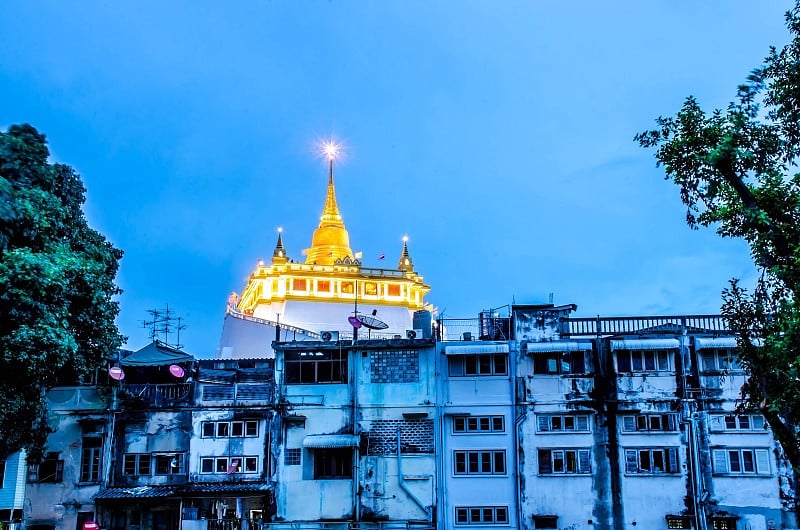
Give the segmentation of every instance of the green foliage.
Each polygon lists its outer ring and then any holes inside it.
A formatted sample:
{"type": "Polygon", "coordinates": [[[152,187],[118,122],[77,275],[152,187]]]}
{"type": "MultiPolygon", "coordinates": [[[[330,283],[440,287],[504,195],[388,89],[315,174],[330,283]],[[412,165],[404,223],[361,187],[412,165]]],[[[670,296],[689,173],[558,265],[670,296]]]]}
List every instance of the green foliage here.
{"type": "Polygon", "coordinates": [[[69,166],[49,163],[45,137],[29,125],[18,125],[0,133],[0,434],[0,458],[21,448],[40,451],[48,432],[44,397],[47,390],[62,381],[76,381],[91,374],[117,352],[122,340],[114,322],[119,309],[112,297],[120,292],[114,282],[122,252],[111,245],[101,234],[89,227],[81,209],[85,199],[85,190],[79,177],[69,166]]]}
{"type": "Polygon", "coordinates": [[[707,114],[691,96],[675,116],[657,119],[657,129],[637,134],[636,139],[643,147],[656,147],[656,161],[665,168],[666,177],[679,186],[681,199],[687,207],[687,222],[693,228],[714,225],[721,236],[741,238],[748,242],[754,262],[761,271],[760,279],[751,291],[740,286],[735,279],[723,293],[722,311],[731,327],[740,337],[740,354],[750,377],[743,390],[744,406],[761,410],[795,469],[800,472],[800,298],[800,174],[796,173],[800,156],[800,1],[785,17],[793,40],[780,50],[773,48],[760,67],[753,71],[728,108],[707,114]],[[757,347],[758,339],[763,339],[763,346],[757,347]]]}

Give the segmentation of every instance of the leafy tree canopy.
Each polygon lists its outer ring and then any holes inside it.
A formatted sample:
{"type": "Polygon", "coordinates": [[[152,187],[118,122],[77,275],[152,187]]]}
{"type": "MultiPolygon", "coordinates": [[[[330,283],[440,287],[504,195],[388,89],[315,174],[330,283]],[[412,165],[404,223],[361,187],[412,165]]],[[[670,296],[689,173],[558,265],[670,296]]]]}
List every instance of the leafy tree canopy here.
{"type": "Polygon", "coordinates": [[[114,282],[122,252],[111,245],[100,233],[89,227],[81,209],[85,199],[85,189],[79,176],[67,165],[49,163],[46,138],[30,125],[15,125],[0,134],[0,434],[0,458],[21,448],[32,449],[34,458],[48,435],[44,397],[47,390],[62,381],[74,381],[90,375],[118,350],[122,340],[115,323],[119,309],[112,297],[120,292],[114,282]]]}
{"type": "Polygon", "coordinates": [[[749,289],[742,287],[736,279],[724,290],[722,311],[732,330],[740,336],[740,356],[749,373],[749,379],[743,390],[743,406],[759,409],[763,413],[795,470],[800,472],[800,299],[800,175],[797,171],[800,158],[800,5],[800,1],[785,16],[792,40],[781,49],[772,48],[761,66],[754,70],[738,90],[736,99],[725,109],[706,113],[693,97],[688,97],[676,116],[657,118],[657,129],[637,134],[636,139],[643,147],[656,148],[656,159],[665,169],[666,177],[679,186],[682,201],[687,207],[687,222],[692,228],[714,226],[720,236],[743,238],[749,245],[753,259],[761,274],[757,284],[749,289]]]}

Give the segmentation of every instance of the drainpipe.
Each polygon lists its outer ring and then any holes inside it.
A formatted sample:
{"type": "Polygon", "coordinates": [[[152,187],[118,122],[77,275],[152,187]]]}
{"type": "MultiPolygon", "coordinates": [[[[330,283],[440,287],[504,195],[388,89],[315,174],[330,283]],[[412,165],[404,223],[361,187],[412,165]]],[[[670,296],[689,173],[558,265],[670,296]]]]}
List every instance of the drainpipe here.
{"type": "MultiPolygon", "coordinates": [[[[360,361],[357,367],[355,361],[360,358],[355,353],[355,340],[353,344],[353,349],[349,350],[348,357],[352,354],[353,362],[348,362],[348,371],[351,371],[350,385],[348,385],[352,393],[351,399],[352,407],[352,411],[351,420],[353,428],[353,433],[360,436],[357,420],[358,400],[358,373],[361,368],[360,361]]],[[[356,446],[354,453],[353,473],[352,494],[354,507],[353,512],[355,522],[360,521],[360,447],[356,446]]]]}
{"type": "Polygon", "coordinates": [[[699,445],[697,437],[697,413],[692,411],[689,415],[689,443],[691,454],[691,469],[693,488],[693,499],[695,515],[698,530],[706,530],[707,526],[704,504],[705,504],[704,493],[702,482],[702,476],[700,472],[699,449],[699,445]]]}
{"type": "Polygon", "coordinates": [[[401,489],[407,493],[411,498],[427,515],[429,523],[432,522],[431,511],[410,489],[406,484],[403,474],[402,469],[401,442],[401,428],[397,427],[397,447],[398,469],[398,478],[401,489]]]}

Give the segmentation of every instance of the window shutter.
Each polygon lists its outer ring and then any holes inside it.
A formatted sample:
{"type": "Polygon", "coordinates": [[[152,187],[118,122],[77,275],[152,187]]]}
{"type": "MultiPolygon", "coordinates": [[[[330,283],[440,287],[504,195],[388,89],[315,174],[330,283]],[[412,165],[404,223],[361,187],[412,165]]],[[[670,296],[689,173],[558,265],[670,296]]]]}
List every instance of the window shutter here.
{"type": "Polygon", "coordinates": [[[679,472],[678,463],[677,448],[668,448],[668,473],[675,473],[679,472]]]}
{"type": "Polygon", "coordinates": [[[577,430],[582,431],[587,431],[589,430],[588,423],[588,416],[582,416],[577,416],[576,425],[577,430]]]}
{"type": "Polygon", "coordinates": [[[538,430],[541,432],[546,432],[550,430],[549,416],[543,415],[537,415],[538,430]]]}
{"type": "Polygon", "coordinates": [[[623,431],[632,432],[636,431],[635,416],[623,416],[623,431]]]}
{"type": "Polygon", "coordinates": [[[638,459],[636,450],[625,450],[626,473],[638,473],[638,459]]]}
{"type": "Polygon", "coordinates": [[[667,426],[666,430],[673,431],[677,430],[676,429],[676,425],[675,416],[674,414],[670,414],[668,415],[667,416],[667,426]]]}
{"type": "Polygon", "coordinates": [[[719,473],[729,473],[726,454],[725,450],[721,449],[715,449],[712,451],[713,465],[714,472],[719,473]]]}
{"type": "Polygon", "coordinates": [[[578,473],[591,473],[590,454],[590,450],[578,450],[578,473]]]}
{"type": "Polygon", "coordinates": [[[762,474],[770,474],[769,456],[769,451],[766,449],[756,449],[755,452],[756,459],[757,473],[762,474]]]}
{"type": "Polygon", "coordinates": [[[539,468],[539,474],[552,474],[551,451],[549,450],[538,450],[539,468]]]}
{"type": "Polygon", "coordinates": [[[754,430],[761,430],[765,428],[765,421],[763,416],[757,415],[753,415],[752,418],[752,426],[754,430]]]}

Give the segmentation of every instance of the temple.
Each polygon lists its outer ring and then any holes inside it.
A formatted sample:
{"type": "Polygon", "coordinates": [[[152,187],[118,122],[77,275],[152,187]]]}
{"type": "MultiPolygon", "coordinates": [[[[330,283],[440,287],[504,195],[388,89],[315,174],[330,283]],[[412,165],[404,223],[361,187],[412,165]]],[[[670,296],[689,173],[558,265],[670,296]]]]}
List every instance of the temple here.
{"type": "Polygon", "coordinates": [[[321,338],[351,338],[360,331],[362,338],[389,338],[430,331],[430,313],[426,312],[424,298],[430,289],[415,270],[405,236],[396,268],[366,267],[362,265],[361,254],[352,251],[347,230],[337,204],[333,167],[335,150],[327,151],[329,165],[327,191],[319,224],[313,233],[310,247],[303,251],[305,259],[297,262],[288,255],[280,229],[270,264],[260,259],[240,295],[233,292],[229,298],[220,346],[217,352],[219,358],[255,357],[270,353],[272,340],[317,340],[321,338]],[[348,317],[355,317],[378,326],[362,326],[348,317]]]}

